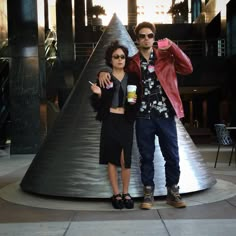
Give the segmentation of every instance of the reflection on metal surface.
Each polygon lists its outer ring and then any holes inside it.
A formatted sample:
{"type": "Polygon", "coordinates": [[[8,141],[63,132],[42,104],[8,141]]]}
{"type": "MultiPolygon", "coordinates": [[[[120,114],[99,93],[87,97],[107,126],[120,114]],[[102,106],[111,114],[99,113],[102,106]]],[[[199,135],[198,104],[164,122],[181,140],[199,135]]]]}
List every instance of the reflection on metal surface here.
{"type": "MultiPolygon", "coordinates": [[[[133,55],[137,50],[132,40],[118,18],[114,15],[109,25],[99,41],[75,87],[45,140],[26,173],[21,183],[21,188],[25,191],[33,193],[54,196],[86,198],[107,198],[111,196],[111,190],[107,174],[107,170],[106,166],[98,164],[100,133],[100,123],[95,120],[95,114],[89,104],[90,87],[88,80],[95,81],[97,72],[105,65],[104,59],[104,52],[107,45],[113,40],[118,39],[124,44],[129,47],[130,55],[133,55]]],[[[177,120],[178,137],[180,149],[181,168],[180,193],[187,193],[202,190],[209,188],[217,182],[210,174],[199,152],[181,123],[177,120]]],[[[159,196],[166,195],[165,183],[164,164],[157,138],[156,143],[157,148],[155,155],[155,196],[159,196]]],[[[133,160],[131,172],[130,194],[135,197],[141,197],[143,188],[140,180],[139,155],[135,141],[133,148],[133,160]]]]}

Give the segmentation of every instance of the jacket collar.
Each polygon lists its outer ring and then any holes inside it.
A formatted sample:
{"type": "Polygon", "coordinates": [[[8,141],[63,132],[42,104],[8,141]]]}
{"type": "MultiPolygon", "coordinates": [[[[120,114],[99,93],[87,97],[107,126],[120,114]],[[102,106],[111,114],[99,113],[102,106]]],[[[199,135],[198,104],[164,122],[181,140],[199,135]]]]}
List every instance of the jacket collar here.
{"type": "MultiPolygon", "coordinates": [[[[140,55],[139,57],[140,53],[139,51],[132,57],[132,61],[133,60],[138,64],[140,64],[140,55]]],[[[158,54],[159,54],[157,49],[153,47],[153,52],[155,56],[155,58],[158,58],[158,54]]]]}

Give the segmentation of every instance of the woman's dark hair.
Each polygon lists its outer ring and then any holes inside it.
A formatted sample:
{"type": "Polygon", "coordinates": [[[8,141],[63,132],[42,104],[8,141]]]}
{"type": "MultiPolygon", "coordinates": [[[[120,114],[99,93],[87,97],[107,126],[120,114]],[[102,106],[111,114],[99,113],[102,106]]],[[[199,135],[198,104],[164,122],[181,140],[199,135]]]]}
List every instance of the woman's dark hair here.
{"type": "Polygon", "coordinates": [[[135,27],[134,31],[136,36],[136,38],[138,38],[139,32],[141,29],[145,28],[149,28],[154,34],[154,36],[156,32],[156,28],[155,25],[149,22],[143,22],[139,24],[135,27]]]}
{"type": "Polygon", "coordinates": [[[112,67],[111,60],[112,60],[112,56],[113,52],[117,50],[117,49],[121,49],[123,52],[126,58],[125,64],[125,68],[128,63],[128,48],[120,44],[118,40],[114,41],[108,46],[108,47],[105,54],[105,59],[106,65],[109,65],[107,66],[112,67]]]}

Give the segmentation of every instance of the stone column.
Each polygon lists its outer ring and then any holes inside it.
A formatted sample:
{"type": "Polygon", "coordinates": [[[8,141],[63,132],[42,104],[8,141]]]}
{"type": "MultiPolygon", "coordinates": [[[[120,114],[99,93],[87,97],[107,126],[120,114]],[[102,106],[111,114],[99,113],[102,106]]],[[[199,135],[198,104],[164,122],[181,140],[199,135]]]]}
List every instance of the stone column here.
{"type": "Polygon", "coordinates": [[[66,0],[57,0],[56,3],[56,17],[57,27],[56,25],[57,31],[57,47],[60,58],[62,62],[68,65],[74,62],[74,37],[72,19],[72,1],[70,0],[64,1],[66,0]]]}
{"type": "Polygon", "coordinates": [[[85,25],[85,5],[84,0],[74,0],[74,10],[75,18],[74,16],[75,32],[75,42],[78,42],[81,35],[84,29],[85,25]]]}
{"type": "MultiPolygon", "coordinates": [[[[41,64],[40,60],[44,57],[44,21],[41,26],[38,23],[38,0],[8,0],[8,31],[9,47],[10,69],[9,77],[10,79],[10,101],[11,105],[10,109],[11,125],[11,146],[10,150],[11,154],[25,154],[36,153],[40,145],[40,81],[43,76],[41,73],[41,64]]],[[[40,14],[44,14],[42,11],[40,14]]],[[[42,5],[41,0],[40,3],[42,5]]]]}
{"type": "Polygon", "coordinates": [[[64,81],[59,81],[58,88],[58,98],[60,107],[62,107],[64,104],[74,84],[74,80],[73,73],[75,59],[74,46],[74,29],[72,19],[73,12],[72,11],[72,0],[56,0],[56,20],[57,24],[56,28],[57,32],[57,55],[58,61],[60,65],[60,69],[63,70],[64,77],[64,81]]]}
{"type": "Polygon", "coordinates": [[[206,98],[204,101],[203,99],[202,106],[203,113],[202,111],[203,126],[205,128],[207,128],[208,122],[208,115],[207,117],[208,110],[207,112],[208,108],[208,104],[206,98]]]}
{"type": "Polygon", "coordinates": [[[137,22],[137,5],[136,0],[128,0],[128,27],[131,28],[135,26],[136,26],[137,22]]]}
{"type": "Polygon", "coordinates": [[[194,126],[193,125],[193,100],[190,100],[189,103],[189,119],[190,127],[194,126]]]}
{"type": "MultiPolygon", "coordinates": [[[[88,12],[88,9],[92,7],[93,5],[92,0],[87,0],[86,3],[87,1],[86,8],[88,12]]],[[[88,15],[87,13],[87,21],[88,25],[92,25],[92,19],[91,15],[88,15]]]]}
{"type": "Polygon", "coordinates": [[[48,13],[49,15],[48,6],[48,0],[44,0],[44,4],[45,14],[44,13],[45,17],[45,33],[48,32],[49,28],[49,17],[48,13]]]}

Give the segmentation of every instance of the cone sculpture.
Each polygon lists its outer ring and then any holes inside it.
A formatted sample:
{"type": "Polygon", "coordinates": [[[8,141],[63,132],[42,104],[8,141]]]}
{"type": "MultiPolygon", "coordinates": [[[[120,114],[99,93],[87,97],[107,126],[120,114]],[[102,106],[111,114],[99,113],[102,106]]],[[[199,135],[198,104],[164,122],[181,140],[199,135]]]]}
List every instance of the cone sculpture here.
{"type": "MultiPolygon", "coordinates": [[[[100,133],[101,123],[95,120],[95,114],[89,103],[89,97],[91,93],[88,80],[95,81],[97,72],[105,66],[104,55],[105,50],[111,41],[118,39],[120,42],[128,47],[130,56],[134,55],[138,50],[129,35],[126,29],[115,14],[114,14],[108,26],[102,35],[74,88],[57,118],[52,128],[28,169],[20,184],[22,190],[32,193],[52,196],[86,198],[109,198],[112,193],[107,174],[107,166],[103,165],[99,165],[99,151],[100,133]]],[[[189,193],[207,189],[211,187],[216,183],[216,179],[212,177],[202,158],[200,153],[188,134],[180,121],[176,119],[177,127],[180,157],[181,175],[179,184],[180,188],[180,193],[189,193]]],[[[134,139],[131,173],[130,187],[129,192],[134,197],[141,197],[143,194],[143,188],[140,177],[139,156],[135,138],[134,139]]],[[[166,195],[164,166],[164,160],[159,148],[158,138],[156,138],[155,167],[155,196],[162,196],[166,195]]]]}

